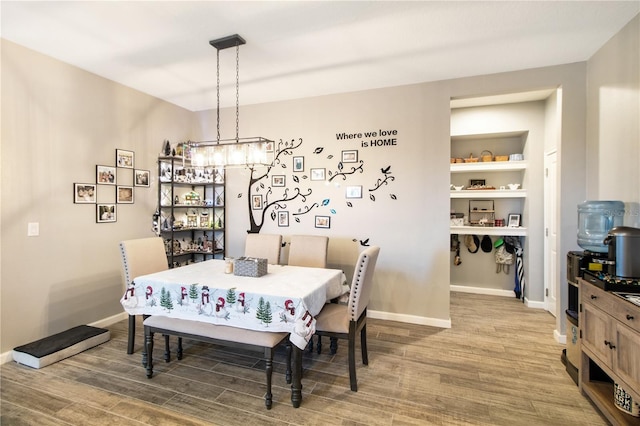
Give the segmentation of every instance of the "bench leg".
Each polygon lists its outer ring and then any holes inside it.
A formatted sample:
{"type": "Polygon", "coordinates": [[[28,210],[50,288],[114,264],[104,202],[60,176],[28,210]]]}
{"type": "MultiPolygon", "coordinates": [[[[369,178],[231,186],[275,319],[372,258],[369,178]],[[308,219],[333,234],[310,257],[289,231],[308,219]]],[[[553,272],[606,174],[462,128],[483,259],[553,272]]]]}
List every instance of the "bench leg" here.
{"type": "Polygon", "coordinates": [[[152,357],[154,342],[153,343],[154,333],[152,332],[145,333],[145,345],[147,353],[146,368],[147,374],[147,378],[151,378],[153,374],[153,364],[152,357]]]}
{"type": "Polygon", "coordinates": [[[338,339],[335,337],[330,337],[330,353],[331,355],[335,355],[337,353],[338,345],[338,339]]]}
{"type": "Polygon", "coordinates": [[[166,363],[170,362],[171,358],[171,355],[169,343],[169,336],[170,335],[166,334],[162,336],[165,338],[165,346],[164,359],[166,363]]]}
{"type": "Polygon", "coordinates": [[[178,337],[178,344],[177,355],[177,359],[180,360],[183,358],[183,352],[182,341],[182,337],[178,337]]]}

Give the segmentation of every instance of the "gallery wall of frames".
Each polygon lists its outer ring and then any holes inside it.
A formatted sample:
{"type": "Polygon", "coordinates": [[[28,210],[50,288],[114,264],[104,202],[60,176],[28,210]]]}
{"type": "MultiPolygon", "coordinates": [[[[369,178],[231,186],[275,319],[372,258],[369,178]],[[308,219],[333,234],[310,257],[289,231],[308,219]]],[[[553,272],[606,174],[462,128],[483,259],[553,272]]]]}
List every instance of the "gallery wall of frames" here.
{"type": "Polygon", "coordinates": [[[75,204],[95,204],[96,208],[95,213],[97,223],[112,223],[117,221],[117,204],[132,204],[136,201],[134,187],[149,188],[150,184],[150,170],[135,169],[135,155],[132,150],[115,149],[115,165],[96,165],[95,183],[73,183],[73,199],[75,204]],[[98,190],[102,191],[110,187],[115,191],[115,203],[97,203],[98,190]],[[122,174],[118,175],[118,169],[131,169],[132,173],[124,179],[122,174]]]}

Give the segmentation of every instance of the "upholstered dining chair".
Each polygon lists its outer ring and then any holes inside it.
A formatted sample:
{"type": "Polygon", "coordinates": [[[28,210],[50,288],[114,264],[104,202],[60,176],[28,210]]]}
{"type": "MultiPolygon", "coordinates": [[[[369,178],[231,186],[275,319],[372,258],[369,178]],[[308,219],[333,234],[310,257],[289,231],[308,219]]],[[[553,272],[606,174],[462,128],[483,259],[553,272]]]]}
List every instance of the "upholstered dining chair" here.
{"type": "Polygon", "coordinates": [[[368,365],[368,356],[366,340],[366,318],[367,308],[372,288],[372,279],[380,248],[372,245],[360,253],[354,272],[348,301],[347,305],[331,303],[325,304],[322,310],[316,317],[316,335],[330,337],[332,341],[331,346],[331,353],[334,354],[337,348],[336,339],[348,339],[348,356],[350,383],[351,390],[357,392],[357,386],[355,356],[355,343],[358,332],[360,333],[362,360],[364,365],[368,365]]]}
{"type": "Polygon", "coordinates": [[[268,259],[268,263],[276,265],[279,264],[282,239],[282,235],[270,234],[251,233],[247,235],[245,243],[245,251],[244,255],[248,257],[264,258],[268,259]]]}
{"type": "MultiPolygon", "coordinates": [[[[122,272],[123,283],[127,292],[135,292],[133,280],[136,277],[157,272],[163,271],[168,269],[168,263],[163,239],[159,237],[144,238],[121,241],[119,245],[121,254],[122,272]]],[[[129,315],[129,323],[127,353],[132,355],[135,341],[135,315],[129,315]]]]}
{"type": "Polygon", "coordinates": [[[290,247],[289,252],[288,265],[299,266],[326,268],[327,264],[327,254],[329,238],[325,236],[303,235],[292,235],[290,241],[290,247]]]}

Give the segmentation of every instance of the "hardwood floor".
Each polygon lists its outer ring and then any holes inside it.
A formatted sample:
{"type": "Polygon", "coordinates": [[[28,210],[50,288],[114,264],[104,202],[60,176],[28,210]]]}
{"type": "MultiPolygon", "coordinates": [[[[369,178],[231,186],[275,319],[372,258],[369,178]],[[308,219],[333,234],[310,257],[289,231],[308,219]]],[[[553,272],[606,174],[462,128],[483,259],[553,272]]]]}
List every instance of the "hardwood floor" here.
{"type": "Polygon", "coordinates": [[[254,353],[231,350],[185,341],[185,355],[182,361],[162,362],[162,340],[156,337],[154,378],[147,379],[141,363],[141,331],[136,340],[136,353],[126,356],[126,320],[111,326],[111,341],[41,369],[33,369],[11,362],[1,366],[0,425],[257,425],[568,425],[602,425],[607,424],[568,376],[560,359],[562,347],[553,340],[554,319],[546,312],[527,308],[517,299],[459,293],[452,293],[451,302],[452,329],[444,329],[371,319],[368,323],[369,366],[363,366],[358,354],[358,393],[350,392],[345,344],[343,340],[337,355],[329,356],[327,338],[321,355],[304,353],[303,405],[296,410],[290,404],[290,389],[284,378],[284,350],[279,351],[274,360],[274,407],[269,411],[265,409],[263,395],[265,390],[264,365],[254,353]]]}

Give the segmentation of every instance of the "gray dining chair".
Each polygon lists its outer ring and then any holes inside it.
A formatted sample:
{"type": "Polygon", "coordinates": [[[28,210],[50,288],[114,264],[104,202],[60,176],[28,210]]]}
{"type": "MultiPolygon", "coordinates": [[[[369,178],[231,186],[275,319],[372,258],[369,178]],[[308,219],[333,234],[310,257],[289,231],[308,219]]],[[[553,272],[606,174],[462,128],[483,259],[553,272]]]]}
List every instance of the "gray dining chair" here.
{"type": "Polygon", "coordinates": [[[269,264],[277,265],[280,261],[280,255],[282,240],[282,235],[270,234],[251,233],[247,235],[245,243],[245,250],[244,255],[247,257],[266,258],[269,264]]]}
{"type": "MultiPolygon", "coordinates": [[[[121,241],[119,245],[121,256],[121,274],[125,290],[125,298],[130,297],[135,297],[135,285],[133,281],[136,277],[166,270],[168,269],[168,263],[163,239],[159,237],[146,238],[121,241]]],[[[134,349],[135,337],[135,315],[129,315],[128,322],[128,337],[127,354],[132,354],[134,349]]]]}
{"type": "Polygon", "coordinates": [[[348,339],[348,360],[351,391],[357,392],[357,386],[355,356],[355,343],[358,333],[360,334],[362,358],[363,365],[368,365],[368,357],[366,339],[366,314],[372,288],[372,280],[380,248],[372,245],[360,253],[354,272],[348,302],[344,304],[329,303],[324,305],[323,309],[316,317],[316,335],[331,337],[331,354],[335,354],[337,347],[337,339],[348,339]]]}
{"type": "Polygon", "coordinates": [[[327,264],[327,255],[329,238],[325,236],[303,235],[291,235],[288,261],[288,265],[309,267],[326,268],[327,264]]]}

